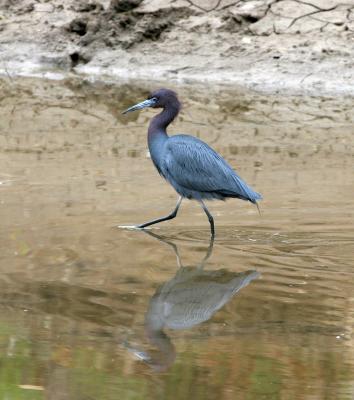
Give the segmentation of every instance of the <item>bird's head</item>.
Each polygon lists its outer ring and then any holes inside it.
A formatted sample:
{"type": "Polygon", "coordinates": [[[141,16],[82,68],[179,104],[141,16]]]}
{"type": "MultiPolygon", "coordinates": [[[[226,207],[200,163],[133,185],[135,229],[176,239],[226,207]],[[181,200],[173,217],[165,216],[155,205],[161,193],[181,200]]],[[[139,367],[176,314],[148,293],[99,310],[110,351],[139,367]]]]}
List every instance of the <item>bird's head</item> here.
{"type": "Polygon", "coordinates": [[[134,111],[149,107],[154,108],[164,108],[169,106],[175,108],[180,109],[181,105],[175,92],[169,89],[162,88],[155,91],[150,94],[147,99],[139,103],[128,108],[127,110],[123,111],[123,114],[134,111]]]}

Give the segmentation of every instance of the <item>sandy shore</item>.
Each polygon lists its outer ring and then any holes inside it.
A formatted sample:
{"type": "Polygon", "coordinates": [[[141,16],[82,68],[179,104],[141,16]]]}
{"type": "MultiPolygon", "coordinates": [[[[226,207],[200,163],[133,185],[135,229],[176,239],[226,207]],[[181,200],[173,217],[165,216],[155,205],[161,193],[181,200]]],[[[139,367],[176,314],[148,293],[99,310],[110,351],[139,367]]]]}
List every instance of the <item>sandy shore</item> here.
{"type": "Polygon", "coordinates": [[[269,92],[303,94],[354,94],[354,1],[326,0],[244,0],[236,1],[132,0],[52,0],[3,0],[0,10],[0,73],[11,75],[42,75],[60,76],[70,73],[88,74],[92,79],[129,79],[133,78],[180,82],[226,83],[269,92]]]}

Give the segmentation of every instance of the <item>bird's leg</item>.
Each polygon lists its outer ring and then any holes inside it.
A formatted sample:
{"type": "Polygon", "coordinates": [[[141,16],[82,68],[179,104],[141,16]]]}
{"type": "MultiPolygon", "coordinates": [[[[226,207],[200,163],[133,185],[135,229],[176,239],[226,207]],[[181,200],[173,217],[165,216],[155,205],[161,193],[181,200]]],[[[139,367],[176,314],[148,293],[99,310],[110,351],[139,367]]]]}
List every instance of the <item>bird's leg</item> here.
{"type": "Polygon", "coordinates": [[[214,220],[212,216],[202,200],[199,200],[199,202],[200,204],[207,216],[210,224],[211,234],[212,238],[214,238],[215,234],[214,224],[214,220]]]}
{"type": "Polygon", "coordinates": [[[142,224],[138,225],[137,224],[137,228],[144,228],[151,225],[164,221],[172,219],[176,217],[177,213],[182,201],[182,197],[181,195],[178,199],[176,206],[173,212],[167,216],[152,220],[142,224]]]}

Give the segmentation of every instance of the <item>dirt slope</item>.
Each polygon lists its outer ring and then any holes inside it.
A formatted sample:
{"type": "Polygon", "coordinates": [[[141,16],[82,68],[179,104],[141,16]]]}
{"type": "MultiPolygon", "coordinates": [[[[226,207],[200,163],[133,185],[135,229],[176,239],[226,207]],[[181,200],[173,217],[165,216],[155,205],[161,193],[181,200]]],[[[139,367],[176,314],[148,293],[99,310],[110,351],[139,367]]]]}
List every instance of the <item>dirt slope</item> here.
{"type": "Polygon", "coordinates": [[[0,0],[0,70],[10,74],[31,74],[49,70],[62,71],[75,71],[99,77],[155,79],[162,80],[194,80],[237,84],[261,90],[300,93],[354,93],[354,0],[235,0],[150,0],[0,0]]]}

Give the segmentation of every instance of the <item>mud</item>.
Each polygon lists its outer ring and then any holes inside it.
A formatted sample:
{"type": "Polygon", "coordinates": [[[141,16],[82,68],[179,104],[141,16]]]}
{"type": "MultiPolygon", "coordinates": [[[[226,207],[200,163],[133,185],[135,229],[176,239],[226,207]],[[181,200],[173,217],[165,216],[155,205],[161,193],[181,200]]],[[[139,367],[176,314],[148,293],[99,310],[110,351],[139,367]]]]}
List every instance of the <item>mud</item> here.
{"type": "Polygon", "coordinates": [[[43,75],[50,71],[67,75],[69,71],[88,75],[94,79],[120,79],[137,78],[173,82],[199,81],[213,83],[230,83],[268,92],[326,94],[354,94],[354,74],[352,66],[354,55],[354,3],[337,0],[319,0],[303,1],[299,0],[217,1],[194,1],[84,0],[48,1],[20,0],[3,0],[0,10],[0,69],[5,74],[43,75]]]}

